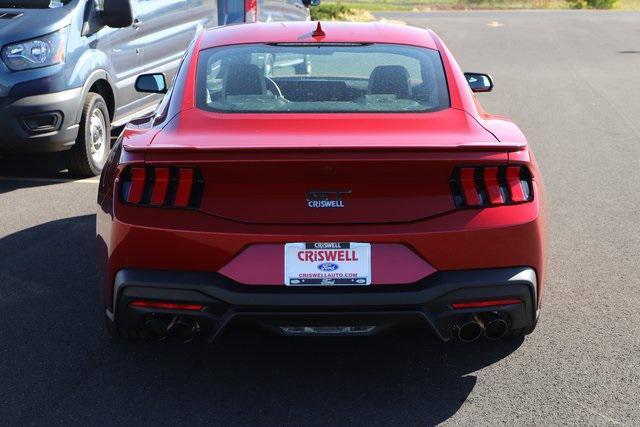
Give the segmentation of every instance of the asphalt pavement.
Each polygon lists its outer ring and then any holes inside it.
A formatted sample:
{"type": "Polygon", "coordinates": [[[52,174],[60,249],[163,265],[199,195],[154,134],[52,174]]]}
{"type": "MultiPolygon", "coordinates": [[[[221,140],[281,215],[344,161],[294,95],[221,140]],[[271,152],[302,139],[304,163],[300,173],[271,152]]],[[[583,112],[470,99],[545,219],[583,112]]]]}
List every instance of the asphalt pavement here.
{"type": "Polygon", "coordinates": [[[287,339],[245,327],[228,332],[213,347],[203,349],[170,345],[112,343],[103,331],[94,240],[97,179],[69,181],[58,156],[0,160],[0,293],[0,424],[198,424],[283,425],[494,424],[640,424],[640,104],[640,13],[572,11],[387,13],[379,16],[437,30],[465,70],[491,73],[496,85],[494,92],[480,97],[486,110],[513,117],[528,137],[544,173],[550,217],[549,269],[542,319],[535,333],[522,341],[469,345],[443,344],[415,330],[362,339],[287,339]]]}

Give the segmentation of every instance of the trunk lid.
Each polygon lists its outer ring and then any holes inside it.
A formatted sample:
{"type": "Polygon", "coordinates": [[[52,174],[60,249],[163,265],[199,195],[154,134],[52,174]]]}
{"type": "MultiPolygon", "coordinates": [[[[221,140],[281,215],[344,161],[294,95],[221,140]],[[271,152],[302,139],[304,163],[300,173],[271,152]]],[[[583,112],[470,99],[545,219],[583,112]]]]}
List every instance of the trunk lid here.
{"type": "Polygon", "coordinates": [[[516,144],[502,144],[463,111],[450,109],[442,112],[422,115],[401,114],[360,117],[352,114],[343,116],[275,115],[219,115],[193,110],[183,113],[175,119],[146,147],[126,146],[130,151],[144,151],[146,163],[194,166],[198,168],[205,183],[200,209],[209,214],[245,223],[302,224],[388,223],[416,221],[455,209],[449,182],[454,168],[467,164],[503,164],[507,162],[507,153],[516,149],[516,144]]]}

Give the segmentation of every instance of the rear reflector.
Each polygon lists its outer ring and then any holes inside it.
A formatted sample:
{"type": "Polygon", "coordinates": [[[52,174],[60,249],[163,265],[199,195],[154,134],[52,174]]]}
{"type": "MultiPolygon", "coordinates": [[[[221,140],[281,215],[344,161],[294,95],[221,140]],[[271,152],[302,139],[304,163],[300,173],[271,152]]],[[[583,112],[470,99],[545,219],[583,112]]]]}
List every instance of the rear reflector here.
{"type": "Polygon", "coordinates": [[[139,300],[130,303],[130,306],[137,307],[145,308],[166,309],[179,310],[196,311],[200,311],[205,307],[202,305],[192,304],[170,303],[157,301],[139,300]]]}
{"type": "Polygon", "coordinates": [[[466,167],[458,168],[454,171],[450,180],[454,201],[456,207],[484,207],[505,205],[529,202],[533,200],[532,183],[532,178],[528,169],[523,166],[484,166],[482,167],[466,167]]]}
{"type": "Polygon", "coordinates": [[[471,301],[467,302],[453,303],[452,306],[455,310],[456,309],[481,308],[499,306],[512,305],[517,304],[521,304],[522,301],[518,299],[499,299],[497,300],[471,301]]]}
{"type": "Polygon", "coordinates": [[[127,168],[121,175],[120,194],[120,200],[124,203],[152,207],[198,208],[202,194],[204,184],[197,169],[180,167],[136,167],[127,168]]]}

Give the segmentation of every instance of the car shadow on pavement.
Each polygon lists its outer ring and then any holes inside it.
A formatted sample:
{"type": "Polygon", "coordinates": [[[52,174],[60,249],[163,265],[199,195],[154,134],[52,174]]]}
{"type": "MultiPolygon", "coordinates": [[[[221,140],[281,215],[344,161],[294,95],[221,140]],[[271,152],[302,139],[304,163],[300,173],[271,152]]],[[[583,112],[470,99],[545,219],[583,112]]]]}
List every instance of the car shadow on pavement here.
{"type": "Polygon", "coordinates": [[[2,194],[21,189],[51,185],[74,179],[66,170],[61,153],[25,156],[13,156],[0,158],[0,195],[2,194]]]}
{"type": "Polygon", "coordinates": [[[13,155],[0,158],[0,176],[8,177],[47,179],[69,179],[70,175],[67,172],[63,157],[61,153],[44,154],[24,156],[13,155]]]}
{"type": "MultiPolygon", "coordinates": [[[[73,176],[69,173],[62,153],[46,153],[44,154],[18,155],[0,155],[0,194],[7,193],[18,189],[43,186],[54,184],[64,181],[80,179],[73,176]]],[[[124,127],[120,127],[112,131],[111,143],[113,146],[124,127]]]]}
{"type": "Polygon", "coordinates": [[[277,336],[245,326],[228,330],[210,347],[167,343],[124,343],[110,340],[103,327],[95,243],[95,215],[89,215],[55,221],[24,230],[0,239],[0,319],[5,326],[0,329],[0,339],[3,343],[0,377],[6,392],[0,402],[0,411],[8,423],[44,423],[54,419],[61,423],[91,423],[101,419],[114,423],[181,424],[309,425],[364,424],[438,424],[456,413],[472,392],[477,380],[473,373],[506,357],[519,347],[523,341],[480,342],[470,345],[441,343],[423,330],[393,331],[380,336],[361,338],[314,339],[277,336]]]}

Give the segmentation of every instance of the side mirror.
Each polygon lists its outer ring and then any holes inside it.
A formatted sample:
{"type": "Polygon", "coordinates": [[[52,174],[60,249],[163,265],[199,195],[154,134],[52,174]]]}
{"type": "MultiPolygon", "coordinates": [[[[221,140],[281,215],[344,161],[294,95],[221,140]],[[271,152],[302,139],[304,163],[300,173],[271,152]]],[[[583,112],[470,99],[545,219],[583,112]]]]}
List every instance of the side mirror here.
{"type": "Polygon", "coordinates": [[[145,74],[138,76],[136,81],[135,86],[136,91],[143,93],[149,93],[166,94],[168,90],[164,74],[160,73],[154,74],[145,74]]]}
{"type": "Polygon", "coordinates": [[[473,92],[491,92],[494,86],[491,76],[487,74],[479,73],[473,73],[469,72],[464,74],[466,79],[470,87],[473,92]]]}
{"type": "Polygon", "coordinates": [[[105,25],[114,28],[126,28],[133,24],[133,14],[130,0],[104,0],[102,15],[102,19],[105,25]]]}
{"type": "Polygon", "coordinates": [[[321,0],[302,0],[303,4],[307,7],[311,7],[318,6],[321,4],[321,0]]]}

